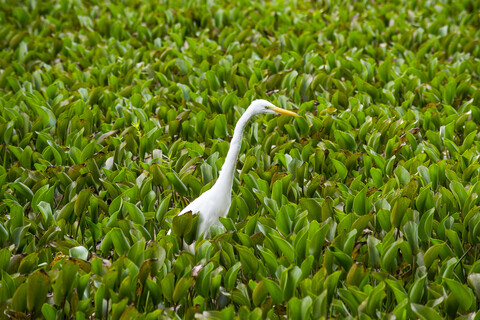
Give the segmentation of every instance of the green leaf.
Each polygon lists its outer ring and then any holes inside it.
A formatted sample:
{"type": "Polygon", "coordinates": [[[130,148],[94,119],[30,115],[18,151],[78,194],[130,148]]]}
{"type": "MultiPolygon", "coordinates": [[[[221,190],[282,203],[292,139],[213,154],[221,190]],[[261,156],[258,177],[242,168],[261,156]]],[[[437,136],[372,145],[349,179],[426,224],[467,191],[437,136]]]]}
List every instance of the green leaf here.
{"type": "Polygon", "coordinates": [[[423,276],[415,281],[413,285],[410,290],[409,295],[410,301],[413,303],[420,303],[425,291],[426,287],[426,276],[423,276]]]}
{"type": "Polygon", "coordinates": [[[269,292],[267,286],[266,286],[264,281],[263,280],[259,282],[255,288],[252,293],[252,300],[255,306],[259,306],[264,301],[267,296],[269,292]]]}
{"type": "Polygon", "coordinates": [[[331,303],[337,288],[339,279],[343,271],[339,270],[334,272],[328,276],[325,283],[325,287],[327,288],[327,303],[331,303]]]}
{"type": "Polygon", "coordinates": [[[105,285],[103,284],[101,284],[95,293],[94,299],[95,305],[95,310],[96,316],[100,316],[104,313],[103,310],[103,300],[105,296],[105,285]]]}
{"type": "Polygon", "coordinates": [[[419,237],[422,241],[426,242],[431,235],[433,226],[433,217],[435,212],[434,208],[432,208],[421,216],[418,229],[418,233],[419,237]]]}
{"type": "Polygon", "coordinates": [[[174,289],[172,298],[175,303],[179,302],[181,299],[186,298],[187,295],[194,282],[194,278],[192,277],[187,277],[189,278],[184,278],[180,279],[174,289]]]}
{"type": "Polygon", "coordinates": [[[18,268],[18,272],[23,274],[27,274],[33,271],[38,265],[39,257],[38,259],[38,254],[35,252],[26,256],[26,257],[22,259],[18,268]]]}
{"type": "Polygon", "coordinates": [[[174,217],[172,224],[173,229],[174,227],[174,232],[178,235],[182,237],[183,235],[183,240],[189,245],[193,243],[197,238],[198,227],[198,223],[199,215],[197,214],[192,215],[190,211],[182,215],[174,217]],[[175,232],[175,228],[177,228],[177,232],[175,232]],[[178,217],[188,216],[183,218],[178,217]]]}
{"type": "Polygon", "coordinates": [[[414,253],[418,253],[419,248],[418,225],[412,221],[408,221],[404,226],[404,233],[408,243],[411,249],[414,253]]]}
{"type": "Polygon", "coordinates": [[[225,289],[228,291],[232,291],[235,285],[237,279],[237,275],[239,270],[242,265],[240,262],[237,262],[228,270],[225,276],[225,289]]]}
{"type": "Polygon", "coordinates": [[[303,210],[307,210],[309,214],[312,218],[312,220],[315,219],[319,221],[322,221],[322,215],[321,217],[322,208],[320,205],[317,200],[310,198],[303,198],[301,199],[300,199],[299,203],[303,210]]]}
{"type": "Polygon", "coordinates": [[[355,197],[354,199],[353,206],[355,213],[361,216],[367,214],[367,203],[366,194],[367,188],[363,188],[355,197]]]}
{"type": "Polygon", "coordinates": [[[172,228],[175,234],[180,237],[183,237],[191,231],[193,227],[193,216],[192,212],[187,212],[185,213],[177,216],[173,218],[172,223],[172,228]]]}
{"type": "Polygon", "coordinates": [[[455,197],[458,202],[460,208],[462,211],[465,204],[468,197],[468,195],[463,186],[460,182],[456,181],[452,181],[450,184],[450,188],[452,191],[455,197]]]}
{"type": "Polygon", "coordinates": [[[272,234],[270,237],[278,247],[281,254],[282,254],[287,258],[290,263],[294,261],[295,255],[295,251],[293,246],[287,241],[277,236],[272,234]]]}
{"type": "Polygon", "coordinates": [[[370,293],[367,302],[366,309],[367,313],[373,317],[376,313],[379,309],[380,310],[383,303],[383,299],[386,297],[385,288],[385,282],[382,281],[379,285],[375,286],[371,292],[370,293]]]}
{"type": "Polygon", "coordinates": [[[443,87],[442,95],[444,103],[449,105],[453,105],[452,104],[455,97],[456,85],[457,85],[455,79],[451,77],[450,77],[446,86],[443,87]]]}
{"type": "Polygon", "coordinates": [[[87,261],[87,260],[89,253],[87,249],[85,247],[81,246],[77,246],[69,249],[70,256],[81,259],[87,261]]]}
{"type": "Polygon", "coordinates": [[[419,304],[415,303],[411,303],[411,307],[413,312],[421,319],[423,320],[438,319],[442,318],[433,308],[419,304]]]}
{"type": "Polygon", "coordinates": [[[444,243],[439,243],[428,248],[428,249],[425,253],[423,258],[424,264],[427,268],[428,269],[432,264],[434,260],[438,258],[439,255],[444,253],[446,249],[446,244],[444,243]]]}
{"type": "Polygon", "coordinates": [[[287,307],[287,313],[289,318],[294,319],[308,319],[310,318],[312,303],[312,297],[308,296],[300,300],[296,297],[294,297],[288,302],[287,307]]]}
{"type": "Polygon", "coordinates": [[[163,199],[162,200],[155,213],[155,218],[157,222],[161,223],[165,217],[166,214],[168,210],[172,195],[170,194],[163,199]]]}
{"type": "Polygon", "coordinates": [[[167,300],[168,301],[172,302],[173,300],[173,295],[175,282],[173,273],[169,272],[161,281],[161,286],[163,295],[167,300]]]}
{"type": "Polygon", "coordinates": [[[270,251],[259,249],[260,252],[262,256],[263,260],[268,268],[270,272],[270,273],[274,274],[276,271],[278,267],[278,264],[275,255],[270,251]]]}
{"type": "Polygon", "coordinates": [[[31,190],[31,189],[21,182],[15,182],[10,184],[10,186],[14,189],[21,195],[28,199],[30,202],[34,196],[34,194],[31,190]]]}
{"type": "Polygon", "coordinates": [[[284,236],[288,236],[291,232],[292,222],[289,217],[287,211],[283,206],[278,212],[276,215],[276,225],[278,229],[284,236]]]}
{"type": "Polygon", "coordinates": [[[47,226],[49,226],[55,222],[55,220],[53,216],[50,204],[44,201],[40,201],[37,206],[42,215],[43,218],[46,223],[47,226]]]}
{"type": "Polygon", "coordinates": [[[274,304],[276,305],[280,305],[284,300],[283,295],[284,297],[283,292],[280,287],[277,283],[269,279],[264,279],[263,281],[271,297],[274,304]]]}
{"type": "MultiPolygon", "coordinates": [[[[148,276],[156,274],[156,273],[160,267],[162,259],[154,258],[143,260],[140,267],[140,269],[138,272],[138,279],[141,284],[144,284],[148,276]]],[[[131,249],[135,248],[134,247],[133,245],[131,249]]]]}
{"type": "Polygon", "coordinates": [[[347,169],[343,163],[337,160],[333,159],[331,159],[338,174],[341,179],[344,180],[346,177],[348,172],[347,169]]]}
{"type": "Polygon", "coordinates": [[[470,288],[467,287],[457,281],[452,279],[444,278],[443,280],[447,285],[456,299],[458,303],[459,303],[463,310],[469,310],[474,301],[475,298],[470,288]]]}
{"type": "Polygon", "coordinates": [[[134,204],[127,202],[123,202],[123,204],[133,222],[134,222],[140,225],[145,225],[145,217],[142,211],[134,204]]]}
{"type": "Polygon", "coordinates": [[[118,255],[122,255],[127,253],[130,248],[130,245],[124,234],[122,230],[118,228],[113,228],[105,237],[110,236],[112,242],[114,246],[115,250],[118,255]]]}
{"type": "Polygon", "coordinates": [[[399,304],[407,298],[407,293],[406,293],[402,282],[389,279],[386,279],[385,282],[393,292],[398,305],[399,304]]]}
{"type": "Polygon", "coordinates": [[[387,248],[383,248],[383,253],[381,259],[381,263],[383,267],[386,271],[393,271],[397,266],[398,249],[403,241],[403,240],[399,239],[394,242],[388,247],[387,248]]]}
{"type": "Polygon", "coordinates": [[[337,260],[339,265],[341,265],[344,269],[344,270],[348,272],[352,266],[353,262],[351,256],[348,255],[343,252],[339,249],[335,247],[330,246],[329,248],[328,246],[329,251],[332,252],[332,253],[337,260]]]}
{"type": "Polygon", "coordinates": [[[12,309],[19,312],[23,312],[27,310],[27,293],[28,295],[27,283],[21,283],[23,284],[19,285],[14,294],[12,298],[11,305],[12,309]]]}
{"type": "Polygon", "coordinates": [[[45,318],[47,320],[55,320],[57,311],[54,307],[47,303],[44,303],[41,309],[42,314],[45,318]]]}
{"type": "Polygon", "coordinates": [[[336,141],[338,142],[341,148],[355,152],[357,148],[357,145],[353,136],[350,132],[344,132],[339,130],[335,130],[334,133],[336,141]]]}
{"type": "Polygon", "coordinates": [[[364,266],[360,263],[354,263],[350,269],[347,274],[346,281],[347,285],[353,285],[359,287],[363,280],[366,274],[364,266]]]}
{"type": "Polygon", "coordinates": [[[394,227],[400,227],[403,217],[405,214],[410,205],[411,200],[409,198],[403,197],[399,197],[395,202],[393,206],[390,219],[391,223],[394,227]]]}
{"type": "Polygon", "coordinates": [[[27,310],[32,311],[38,312],[41,310],[50,288],[50,278],[48,274],[43,270],[39,270],[29,276],[27,282],[27,310]]]}
{"type": "Polygon", "coordinates": [[[409,172],[402,166],[400,165],[396,167],[396,168],[394,171],[395,175],[401,184],[406,185],[410,182],[410,176],[409,172]]]}
{"type": "Polygon", "coordinates": [[[75,203],[74,211],[78,218],[79,217],[83,214],[89,203],[89,200],[92,194],[92,190],[90,189],[83,189],[85,190],[81,190],[77,196],[75,203]]]}
{"type": "Polygon", "coordinates": [[[170,173],[166,173],[166,176],[169,181],[173,186],[176,192],[183,196],[187,195],[188,191],[188,190],[184,183],[183,183],[175,172],[168,172],[170,173]]]}
{"type": "Polygon", "coordinates": [[[214,267],[213,263],[210,262],[200,270],[197,277],[195,287],[200,295],[201,295],[208,298],[210,290],[211,274],[212,272],[214,267]]]}
{"type": "Polygon", "coordinates": [[[248,274],[254,274],[258,271],[259,267],[259,263],[257,259],[251,250],[244,246],[238,245],[235,246],[235,247],[239,255],[240,261],[242,265],[244,271],[248,274]]]}
{"type": "Polygon", "coordinates": [[[474,290],[476,297],[479,298],[480,296],[480,274],[478,273],[473,273],[468,276],[468,282],[470,285],[474,290]]]}
{"type": "Polygon", "coordinates": [[[226,120],[225,115],[221,114],[215,118],[215,124],[214,135],[217,137],[221,138],[225,138],[227,135],[228,134],[226,120]]]}
{"type": "Polygon", "coordinates": [[[283,290],[285,300],[288,300],[295,295],[295,292],[302,274],[302,272],[300,268],[296,266],[294,266],[287,269],[282,272],[281,281],[281,286],[283,290]]]}

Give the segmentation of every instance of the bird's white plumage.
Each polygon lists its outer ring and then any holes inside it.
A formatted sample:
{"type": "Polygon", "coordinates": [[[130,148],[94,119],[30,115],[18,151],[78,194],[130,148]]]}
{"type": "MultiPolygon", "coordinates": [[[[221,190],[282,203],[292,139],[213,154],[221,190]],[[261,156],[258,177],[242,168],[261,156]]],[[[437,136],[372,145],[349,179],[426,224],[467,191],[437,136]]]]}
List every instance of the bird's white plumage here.
{"type": "Polygon", "coordinates": [[[205,233],[205,237],[210,237],[209,230],[212,225],[221,225],[219,218],[222,217],[226,217],[231,203],[231,191],[227,194],[224,192],[220,192],[215,189],[214,186],[192,202],[179,213],[182,214],[190,211],[194,214],[199,214],[197,227],[196,238],[197,238],[203,233],[205,233]]]}
{"type": "MultiPolygon", "coordinates": [[[[286,114],[294,116],[298,116],[297,114],[277,107],[265,100],[260,99],[253,101],[238,121],[235,127],[234,134],[230,143],[230,147],[216,183],[208,190],[192,202],[180,212],[180,215],[190,211],[194,214],[199,214],[196,236],[197,239],[203,233],[205,237],[209,237],[210,227],[214,225],[221,225],[219,218],[227,216],[231,203],[231,197],[234,173],[245,127],[249,120],[254,116],[260,114],[286,114]]],[[[184,243],[187,249],[192,252],[194,251],[194,245],[188,246],[184,243]]]]}

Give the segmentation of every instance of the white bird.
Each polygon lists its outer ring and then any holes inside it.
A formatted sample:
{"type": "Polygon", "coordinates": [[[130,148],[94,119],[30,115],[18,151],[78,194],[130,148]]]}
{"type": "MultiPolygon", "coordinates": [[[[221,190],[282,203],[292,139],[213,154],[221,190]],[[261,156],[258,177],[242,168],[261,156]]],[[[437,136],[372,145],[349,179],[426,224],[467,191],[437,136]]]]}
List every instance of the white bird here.
{"type": "MultiPolygon", "coordinates": [[[[219,218],[227,216],[231,203],[231,198],[234,174],[239,153],[241,146],[243,133],[247,123],[254,116],[260,114],[284,114],[298,117],[299,115],[295,113],[275,106],[271,103],[263,99],[259,99],[253,101],[238,121],[235,127],[234,132],[226,158],[215,184],[209,189],[192,202],[178,214],[181,215],[190,211],[194,214],[199,214],[195,239],[198,239],[203,232],[205,238],[210,237],[210,227],[214,225],[221,225],[219,218]]],[[[194,242],[190,247],[184,242],[184,247],[191,252],[194,252],[194,242]]]]}

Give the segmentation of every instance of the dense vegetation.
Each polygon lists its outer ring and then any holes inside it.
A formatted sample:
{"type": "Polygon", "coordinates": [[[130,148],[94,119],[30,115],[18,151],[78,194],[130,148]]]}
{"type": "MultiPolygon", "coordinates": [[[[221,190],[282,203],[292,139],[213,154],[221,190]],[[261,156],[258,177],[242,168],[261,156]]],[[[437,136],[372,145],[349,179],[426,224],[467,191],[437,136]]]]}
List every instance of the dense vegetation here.
{"type": "Polygon", "coordinates": [[[222,319],[256,319],[381,318],[388,316],[423,319],[473,317],[480,306],[480,164],[480,62],[480,1],[270,1],[81,1],[4,1],[0,4],[0,313],[11,318],[191,318],[196,314],[222,319]],[[299,118],[264,116],[247,126],[234,184],[232,208],[210,240],[196,241],[196,255],[181,250],[181,237],[191,229],[192,219],[172,219],[185,205],[212,185],[224,160],[236,120],[254,98],[262,98],[303,115],[299,118]],[[168,235],[174,221],[176,232],[168,235]]]}

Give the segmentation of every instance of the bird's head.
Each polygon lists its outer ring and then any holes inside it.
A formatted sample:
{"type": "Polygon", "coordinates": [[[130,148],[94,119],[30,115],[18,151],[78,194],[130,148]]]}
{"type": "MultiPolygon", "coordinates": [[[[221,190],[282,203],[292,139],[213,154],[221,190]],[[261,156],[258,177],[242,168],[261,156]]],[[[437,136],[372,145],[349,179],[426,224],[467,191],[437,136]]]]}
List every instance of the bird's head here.
{"type": "Polygon", "coordinates": [[[285,114],[287,115],[299,117],[299,115],[291,111],[290,111],[277,107],[268,101],[262,99],[258,99],[253,101],[252,102],[248,108],[248,111],[252,112],[252,114],[285,114]]]}

